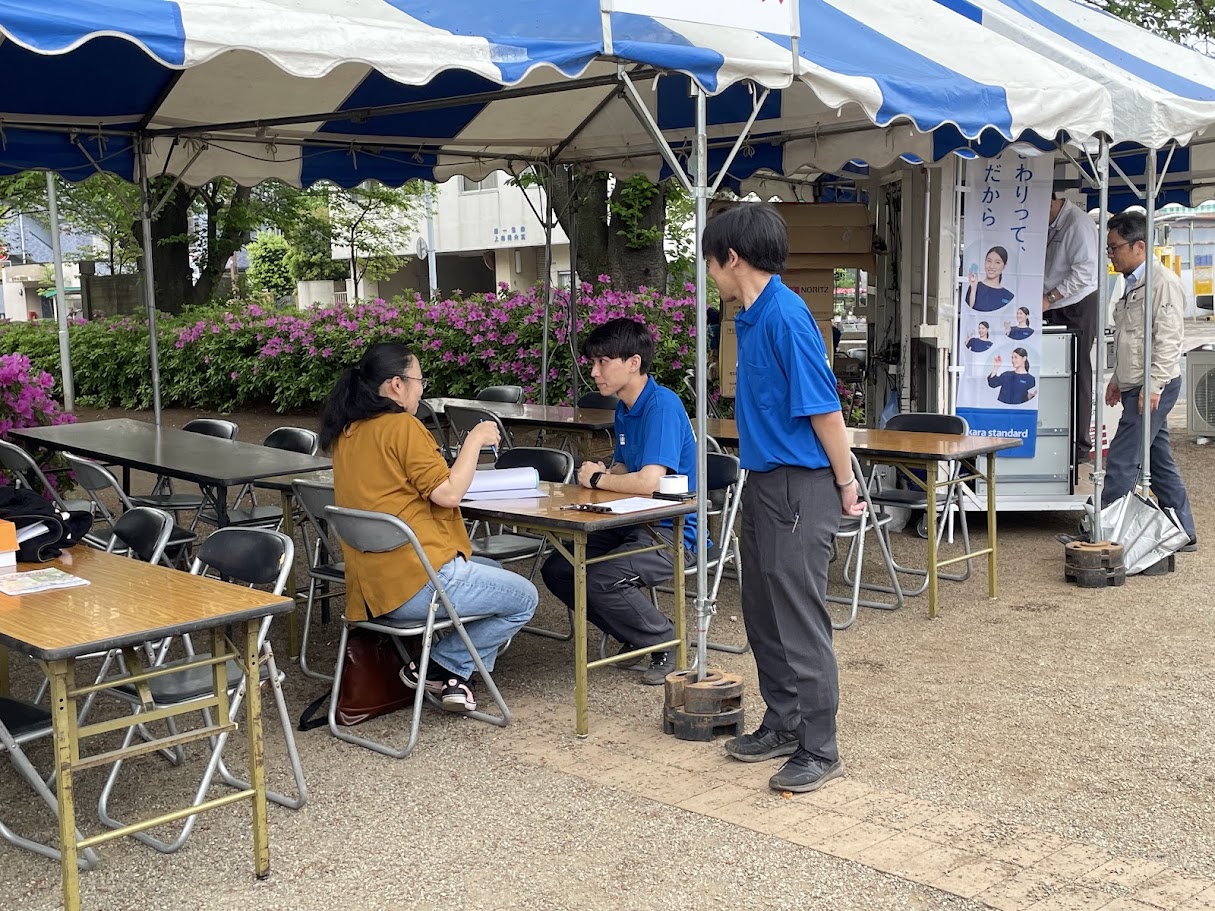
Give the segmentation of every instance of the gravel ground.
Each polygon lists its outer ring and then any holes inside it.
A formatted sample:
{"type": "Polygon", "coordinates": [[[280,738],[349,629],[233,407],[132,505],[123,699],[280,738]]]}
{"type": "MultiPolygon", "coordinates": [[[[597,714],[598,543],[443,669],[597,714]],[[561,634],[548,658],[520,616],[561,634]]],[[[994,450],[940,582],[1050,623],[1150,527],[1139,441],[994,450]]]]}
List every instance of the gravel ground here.
{"type": "MultiPolygon", "coordinates": [[[[1058,533],[1074,526],[1075,514],[1002,514],[999,600],[987,601],[985,570],[965,584],[943,584],[941,619],[928,621],[924,597],[893,613],[863,610],[856,625],[836,637],[843,686],[839,737],[851,777],[867,785],[928,802],[1215,877],[1215,733],[1208,707],[1215,698],[1208,648],[1215,628],[1209,596],[1215,574],[1205,553],[1178,556],[1178,572],[1096,592],[1065,585],[1058,533]]],[[[673,908],[708,899],[746,908],[973,908],[977,904],[768,836],[565,774],[516,750],[530,736],[526,717],[504,731],[429,712],[414,757],[396,763],[331,739],[322,729],[298,735],[312,797],[300,813],[271,808],[273,875],[264,883],[251,882],[247,812],[230,809],[204,817],[184,851],[164,858],[133,842],[102,846],[102,867],[81,877],[85,907],[413,908],[425,905],[456,908],[673,908]]],[[[569,644],[523,636],[504,655],[496,677],[506,697],[562,709],[572,702],[569,644]]],[[[606,718],[635,720],[639,733],[653,731],[663,697],[628,674],[607,669],[591,672],[591,711],[606,718]]],[[[54,908],[58,902],[58,865],[0,842],[0,881],[23,909],[54,908]]],[[[146,758],[134,764],[116,803],[143,811],[185,790],[181,772],[146,758]]],[[[1212,461],[1206,448],[1180,441],[1175,447],[1202,530],[1212,514],[1212,461]]],[[[50,815],[33,807],[9,771],[0,776],[0,821],[50,838],[50,815]]],[[[712,638],[741,643],[737,587],[726,581],[712,638]]],[[[713,664],[745,675],[749,721],[761,712],[751,657],[711,653],[713,664]]],[[[258,440],[281,423],[313,424],[309,418],[238,414],[242,439],[258,440]]],[[[289,670],[288,705],[296,715],[324,686],[289,670]]],[[[86,826],[104,775],[90,771],[79,776],[78,797],[86,826]]],[[[285,787],[277,722],[266,716],[272,782],[285,787]]],[[[16,694],[30,696],[38,678],[31,664],[14,659],[16,694]]],[[[316,664],[328,667],[337,636],[329,625],[315,639],[316,664]]],[[[922,558],[922,541],[897,533],[894,548],[907,564],[922,558]]],[[[537,621],[560,625],[563,608],[545,594],[537,621]]],[[[195,415],[180,410],[165,417],[177,426],[195,415]]],[[[35,746],[30,755],[44,768],[49,751],[35,746]]],[[[276,631],[276,653],[286,655],[285,631],[276,631]]],[[[395,718],[371,728],[391,732],[395,718]]]]}

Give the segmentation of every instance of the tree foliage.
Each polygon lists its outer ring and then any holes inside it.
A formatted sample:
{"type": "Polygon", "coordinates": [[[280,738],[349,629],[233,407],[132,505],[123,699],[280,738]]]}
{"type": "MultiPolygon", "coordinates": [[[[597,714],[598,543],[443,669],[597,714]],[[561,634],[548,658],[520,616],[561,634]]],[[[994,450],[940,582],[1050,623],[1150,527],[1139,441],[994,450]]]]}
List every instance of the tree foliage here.
{"type": "Polygon", "coordinates": [[[1177,42],[1195,47],[1210,54],[1215,38],[1215,0],[1084,0],[1090,5],[1103,9],[1111,14],[1177,42]]]}
{"type": "Polygon", "coordinates": [[[247,275],[250,291],[266,294],[272,301],[294,293],[295,285],[286,261],[291,249],[289,243],[279,234],[267,231],[262,233],[248,246],[249,266],[247,275]]]}
{"type": "Polygon", "coordinates": [[[346,250],[348,267],[347,274],[352,281],[354,297],[359,298],[363,279],[378,281],[390,276],[399,270],[407,258],[402,252],[405,241],[424,209],[425,185],[419,181],[413,181],[400,188],[389,188],[371,180],[349,191],[323,184],[315,187],[309,193],[327,203],[328,222],[333,242],[346,250]]]}

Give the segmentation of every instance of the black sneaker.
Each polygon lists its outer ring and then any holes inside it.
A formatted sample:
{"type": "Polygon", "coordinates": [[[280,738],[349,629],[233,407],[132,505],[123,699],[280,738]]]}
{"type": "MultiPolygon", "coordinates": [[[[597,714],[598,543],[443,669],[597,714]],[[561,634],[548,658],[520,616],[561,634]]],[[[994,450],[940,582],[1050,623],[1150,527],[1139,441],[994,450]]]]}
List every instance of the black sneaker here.
{"type": "MultiPolygon", "coordinates": [[[[651,662],[651,657],[648,655],[642,655],[632,663],[626,662],[618,662],[611,666],[621,671],[628,671],[643,672],[649,669],[651,662]]],[[[634,651],[635,647],[627,643],[622,643],[616,655],[622,655],[634,651]]]]}
{"type": "Polygon", "coordinates": [[[1061,534],[1056,535],[1056,538],[1059,542],[1064,544],[1075,543],[1088,543],[1088,535],[1061,534]]]}
{"type": "Polygon", "coordinates": [[[667,675],[675,670],[674,659],[670,651],[652,652],[649,667],[642,673],[641,682],[645,685],[655,686],[664,684],[667,675]]]}
{"type": "Polygon", "coordinates": [[[733,738],[725,743],[724,748],[727,754],[741,762],[759,762],[795,754],[799,747],[797,733],[790,731],[776,731],[762,725],[752,733],[733,738]]]}
{"type": "Polygon", "coordinates": [[[441,698],[442,708],[448,711],[460,713],[471,712],[477,710],[477,704],[471,681],[464,681],[455,677],[451,677],[445,683],[441,692],[441,698]]]}
{"type": "Polygon", "coordinates": [[[772,790],[798,793],[815,791],[832,779],[843,776],[844,768],[841,760],[829,761],[800,748],[794,754],[770,779],[769,786],[772,790]]]}
{"type": "MultiPolygon", "coordinates": [[[[427,692],[437,695],[441,693],[445,684],[444,676],[448,676],[445,670],[432,663],[428,666],[425,688],[427,692]]],[[[400,669],[399,675],[401,680],[408,688],[416,690],[418,685],[419,677],[419,671],[415,662],[410,661],[400,669]]]]}
{"type": "Polygon", "coordinates": [[[1198,543],[1197,536],[1189,540],[1187,544],[1179,548],[1177,552],[1182,553],[1193,553],[1198,551],[1198,543]]]}

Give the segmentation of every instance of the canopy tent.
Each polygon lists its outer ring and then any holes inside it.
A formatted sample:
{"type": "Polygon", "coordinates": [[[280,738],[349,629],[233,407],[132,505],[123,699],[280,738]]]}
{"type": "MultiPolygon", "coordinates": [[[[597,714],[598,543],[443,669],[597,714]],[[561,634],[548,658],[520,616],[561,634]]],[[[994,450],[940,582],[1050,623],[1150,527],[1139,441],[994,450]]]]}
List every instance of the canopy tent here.
{"type": "MultiPolygon", "coordinates": [[[[274,177],[299,186],[326,179],[349,187],[371,178],[392,184],[543,163],[658,177],[676,173],[696,195],[698,238],[710,180],[843,169],[850,162],[934,161],[954,151],[973,156],[1018,140],[1042,145],[1100,137],[1154,148],[1199,137],[1215,119],[1215,62],[1069,0],[797,0],[765,6],[761,0],[532,0],[505,6],[495,0],[347,0],[336,10],[330,0],[130,0],[104,5],[81,0],[0,0],[0,66],[20,75],[23,89],[0,102],[0,173],[44,167],[76,180],[102,169],[145,184],[149,174],[168,174],[196,184],[222,174],[249,185],[274,177]],[[790,13],[783,29],[770,19],[777,7],[790,13]]],[[[704,273],[698,256],[697,427],[704,471],[704,273]]],[[[145,245],[150,245],[150,211],[145,194],[145,245]]],[[[147,281],[149,317],[153,318],[153,282],[147,281]]],[[[698,569],[699,611],[706,587],[698,569]]]]}
{"type": "Polygon", "coordinates": [[[223,175],[249,185],[272,177],[303,186],[324,178],[349,187],[372,177],[391,185],[545,161],[660,177],[671,172],[632,110],[639,100],[678,152],[690,154],[696,130],[687,76],[710,93],[707,136],[711,167],[720,165],[752,112],[753,90],[772,89],[758,112],[746,152],[730,166],[732,180],[760,171],[839,170],[852,159],[882,166],[903,155],[929,161],[977,145],[983,152],[1017,138],[1051,143],[1062,133],[1078,141],[1099,134],[1148,147],[1188,141],[1215,122],[1215,62],[1071,0],[918,0],[889,5],[885,0],[799,0],[793,39],[721,25],[714,8],[729,7],[736,22],[752,22],[762,2],[534,0],[505,7],[492,0],[350,0],[346,2],[262,0],[129,0],[116,4],[61,0],[50,8],[33,0],[0,0],[0,66],[21,76],[22,90],[3,101],[0,170],[49,168],[71,178],[86,177],[97,167],[136,180],[136,135],[149,138],[149,169],[199,183],[223,175]],[[620,89],[619,64],[642,89],[635,97],[620,89]],[[670,11],[671,19],[617,10],[670,11]]]}

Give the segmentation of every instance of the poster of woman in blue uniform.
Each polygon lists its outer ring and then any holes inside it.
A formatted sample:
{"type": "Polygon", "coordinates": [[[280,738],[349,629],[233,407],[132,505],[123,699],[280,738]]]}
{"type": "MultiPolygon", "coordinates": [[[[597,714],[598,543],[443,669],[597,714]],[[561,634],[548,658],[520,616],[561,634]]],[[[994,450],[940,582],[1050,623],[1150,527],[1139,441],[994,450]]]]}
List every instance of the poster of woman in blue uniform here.
{"type": "Polygon", "coordinates": [[[996,355],[993,359],[993,364],[987,380],[989,386],[994,389],[1000,389],[996,399],[1004,405],[1023,405],[1037,396],[1036,380],[1030,372],[1028,354],[1025,348],[1016,347],[1011,354],[1012,370],[1002,370],[1002,356],[996,355]]]}

